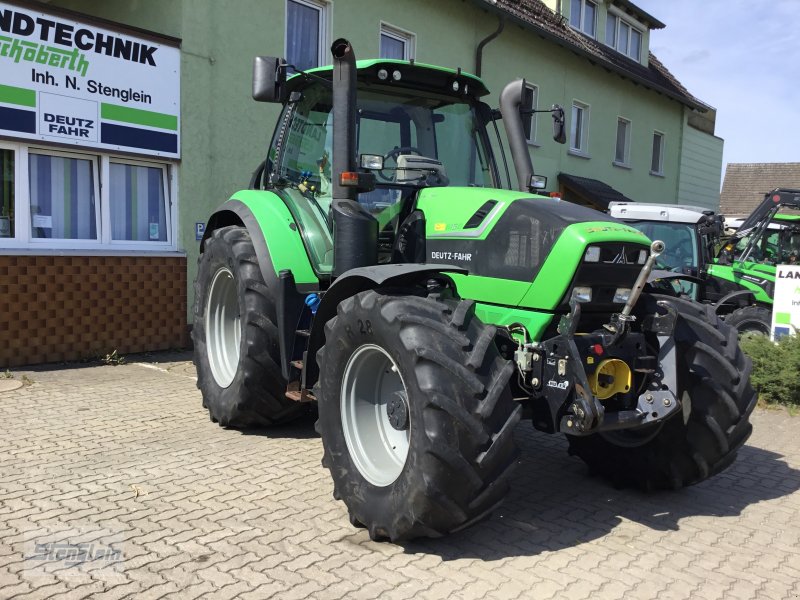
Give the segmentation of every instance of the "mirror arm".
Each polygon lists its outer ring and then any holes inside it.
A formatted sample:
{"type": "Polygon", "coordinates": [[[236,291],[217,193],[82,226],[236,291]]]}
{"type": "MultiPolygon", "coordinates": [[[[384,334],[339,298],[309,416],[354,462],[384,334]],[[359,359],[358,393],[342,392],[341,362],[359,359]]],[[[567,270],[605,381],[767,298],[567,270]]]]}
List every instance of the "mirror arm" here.
{"type": "Polygon", "coordinates": [[[326,79],[310,73],[297,69],[294,65],[286,64],[279,67],[284,69],[288,72],[290,67],[294,73],[300,75],[304,80],[309,81],[315,81],[320,83],[324,85],[329,88],[332,88],[332,84],[331,80],[326,79]]]}

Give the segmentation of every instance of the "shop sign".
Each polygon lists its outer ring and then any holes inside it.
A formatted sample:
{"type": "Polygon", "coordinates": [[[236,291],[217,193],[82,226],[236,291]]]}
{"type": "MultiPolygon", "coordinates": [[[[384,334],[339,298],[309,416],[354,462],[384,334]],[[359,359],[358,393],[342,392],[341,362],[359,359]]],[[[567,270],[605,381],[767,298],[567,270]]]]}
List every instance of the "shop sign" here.
{"type": "Polygon", "coordinates": [[[778,265],[776,269],[775,292],[773,311],[772,335],[774,341],[785,335],[794,335],[800,331],[800,266],[786,265],[778,265]]]}
{"type": "Polygon", "coordinates": [[[177,48],[133,35],[7,3],[0,1],[0,135],[86,147],[178,158],[180,153],[180,52],[177,48]]]}

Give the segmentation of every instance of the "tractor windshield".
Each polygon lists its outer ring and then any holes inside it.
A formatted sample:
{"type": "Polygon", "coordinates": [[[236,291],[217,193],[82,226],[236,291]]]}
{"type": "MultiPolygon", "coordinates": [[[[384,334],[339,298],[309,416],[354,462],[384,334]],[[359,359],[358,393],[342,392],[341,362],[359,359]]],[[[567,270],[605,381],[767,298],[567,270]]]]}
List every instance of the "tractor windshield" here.
{"type": "MultiPolygon", "coordinates": [[[[689,273],[699,265],[697,234],[693,225],[684,223],[645,221],[632,222],[625,221],[635,227],[653,240],[660,240],[664,242],[665,248],[664,253],[656,260],[656,268],[679,273],[689,273]]],[[[695,298],[697,293],[696,284],[683,280],[678,280],[672,283],[678,293],[683,293],[695,298]]]]}
{"type": "MultiPolygon", "coordinates": [[[[451,185],[462,186],[493,186],[494,182],[484,129],[473,105],[453,98],[394,90],[385,94],[371,86],[358,92],[357,153],[383,156],[384,168],[376,173],[379,190],[366,199],[385,203],[401,196],[403,188],[451,185]]],[[[323,197],[330,194],[330,159],[333,143],[331,92],[326,86],[316,83],[304,88],[300,101],[293,105],[287,143],[283,144],[281,155],[271,153],[273,173],[282,179],[292,182],[310,181],[323,197]]]]}

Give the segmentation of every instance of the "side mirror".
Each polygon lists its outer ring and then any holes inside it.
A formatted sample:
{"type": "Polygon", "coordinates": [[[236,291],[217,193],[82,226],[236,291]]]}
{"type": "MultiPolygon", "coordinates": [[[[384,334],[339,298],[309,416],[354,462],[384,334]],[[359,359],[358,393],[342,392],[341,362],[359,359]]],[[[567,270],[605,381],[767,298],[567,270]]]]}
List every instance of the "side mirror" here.
{"type": "Polygon", "coordinates": [[[285,59],[274,57],[258,56],[254,58],[253,67],[253,84],[252,95],[254,100],[261,102],[282,102],[283,90],[286,79],[285,59]]]}
{"type": "Polygon", "coordinates": [[[553,139],[558,143],[563,144],[566,142],[565,121],[565,115],[563,107],[556,104],[552,107],[551,112],[553,119],[553,139]]]}

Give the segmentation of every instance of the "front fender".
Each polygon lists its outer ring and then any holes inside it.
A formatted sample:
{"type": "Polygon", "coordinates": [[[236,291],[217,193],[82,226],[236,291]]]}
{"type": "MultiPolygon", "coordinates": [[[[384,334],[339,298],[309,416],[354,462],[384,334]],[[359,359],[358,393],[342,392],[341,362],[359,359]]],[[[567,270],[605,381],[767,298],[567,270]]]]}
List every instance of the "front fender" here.
{"type": "Polygon", "coordinates": [[[461,267],[449,265],[404,264],[387,264],[351,269],[337,278],[323,296],[314,318],[311,330],[305,363],[305,384],[309,389],[317,381],[319,372],[315,354],[325,343],[324,327],[327,322],[335,316],[339,303],[345,299],[361,292],[380,287],[407,287],[436,275],[459,274],[466,275],[467,270],[461,267]]]}

